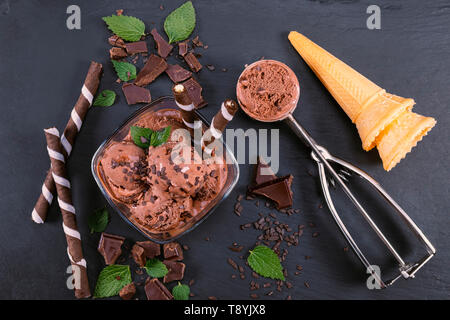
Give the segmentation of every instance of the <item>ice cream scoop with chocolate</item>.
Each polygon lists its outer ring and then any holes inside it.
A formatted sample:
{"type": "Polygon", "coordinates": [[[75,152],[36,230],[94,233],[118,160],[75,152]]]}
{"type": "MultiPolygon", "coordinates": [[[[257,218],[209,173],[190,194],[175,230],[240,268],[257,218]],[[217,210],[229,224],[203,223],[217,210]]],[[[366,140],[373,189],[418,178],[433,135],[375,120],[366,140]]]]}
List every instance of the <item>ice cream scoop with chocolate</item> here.
{"type": "Polygon", "coordinates": [[[174,229],[186,222],[187,219],[194,217],[204,209],[221,191],[226,181],[227,173],[227,166],[202,159],[195,149],[189,144],[172,141],[172,134],[175,129],[185,127],[179,110],[167,109],[144,115],[136,125],[158,131],[171,125],[171,133],[169,138],[165,143],[145,149],[135,145],[130,135],[126,136],[123,141],[115,142],[107,148],[100,163],[102,168],[105,181],[116,198],[129,208],[130,215],[129,219],[152,232],[162,232],[174,229]]]}

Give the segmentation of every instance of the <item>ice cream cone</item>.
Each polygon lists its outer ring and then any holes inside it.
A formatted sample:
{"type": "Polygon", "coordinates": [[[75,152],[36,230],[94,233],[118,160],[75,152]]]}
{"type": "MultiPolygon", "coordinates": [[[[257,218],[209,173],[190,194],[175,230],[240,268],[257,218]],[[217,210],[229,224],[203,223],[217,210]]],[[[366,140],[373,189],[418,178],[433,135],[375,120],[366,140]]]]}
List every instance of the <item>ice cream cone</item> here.
{"type": "Polygon", "coordinates": [[[413,99],[400,97],[389,93],[325,50],[298,32],[292,31],[289,35],[290,42],[333,96],[352,121],[356,125],[362,141],[363,150],[369,151],[379,143],[378,150],[383,161],[384,167],[388,171],[399,162],[434,125],[434,119],[422,117],[411,112],[414,103],[413,99]],[[407,121],[412,121],[414,126],[420,126],[423,130],[416,130],[414,135],[413,129],[407,121]],[[394,139],[405,139],[399,142],[394,139]],[[393,151],[391,147],[400,149],[393,151]],[[424,121],[419,121],[419,116],[424,121]],[[402,128],[394,128],[398,125],[402,128]],[[381,140],[381,136],[386,137],[381,140]]]}

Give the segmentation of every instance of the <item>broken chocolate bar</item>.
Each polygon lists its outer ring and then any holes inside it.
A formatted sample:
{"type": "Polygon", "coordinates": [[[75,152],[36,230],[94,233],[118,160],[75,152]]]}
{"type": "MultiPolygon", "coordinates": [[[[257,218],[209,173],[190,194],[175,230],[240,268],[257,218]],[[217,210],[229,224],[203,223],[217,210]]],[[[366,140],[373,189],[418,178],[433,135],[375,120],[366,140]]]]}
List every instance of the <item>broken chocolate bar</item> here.
{"type": "Polygon", "coordinates": [[[202,66],[195,55],[191,52],[188,52],[184,57],[184,59],[190,68],[193,72],[199,72],[202,68],[202,66]]]}
{"type": "Polygon", "coordinates": [[[168,283],[172,281],[178,280],[178,281],[182,280],[184,276],[185,268],[186,267],[184,263],[180,262],[165,260],[163,262],[166,266],[168,270],[168,273],[164,276],[163,281],[164,283],[168,283]]]}
{"type": "Polygon", "coordinates": [[[131,105],[139,103],[150,103],[151,101],[151,95],[149,90],[148,89],[137,86],[131,83],[124,83],[122,87],[125,97],[127,101],[128,105],[131,105]]]}
{"type": "Polygon", "coordinates": [[[188,94],[192,101],[192,102],[197,109],[201,108],[207,105],[207,103],[204,99],[202,95],[202,90],[203,90],[199,83],[193,78],[193,77],[182,83],[185,87],[187,90],[188,94]]]}
{"type": "Polygon", "coordinates": [[[165,72],[167,73],[169,77],[174,83],[178,83],[184,81],[188,79],[192,76],[192,73],[178,65],[173,65],[169,64],[165,72]]]}
{"type": "Polygon", "coordinates": [[[158,76],[166,70],[168,65],[164,59],[156,55],[152,54],[148,59],[145,65],[142,69],[138,74],[136,79],[134,83],[139,86],[144,86],[149,84],[155,80],[158,76]]]}
{"type": "Polygon", "coordinates": [[[144,248],[138,245],[139,244],[134,244],[132,248],[132,249],[131,253],[134,260],[140,267],[144,267],[146,262],[145,252],[144,248]]]}
{"type": "Polygon", "coordinates": [[[258,185],[267,182],[274,180],[278,178],[273,172],[270,166],[263,161],[261,157],[258,157],[255,173],[254,181],[254,185],[258,185]]]}
{"type": "Polygon", "coordinates": [[[122,288],[119,293],[119,296],[124,300],[131,300],[134,296],[136,292],[136,288],[134,283],[130,283],[122,288]]]}
{"type": "Polygon", "coordinates": [[[151,259],[161,254],[160,245],[160,244],[150,241],[142,241],[140,242],[136,242],[137,245],[141,246],[144,250],[146,258],[151,259]]]}
{"type": "Polygon", "coordinates": [[[125,238],[123,237],[105,233],[102,233],[101,236],[98,247],[98,251],[101,253],[104,258],[106,265],[111,265],[115,263],[117,259],[122,253],[121,247],[124,242],[125,238]]]}
{"type": "Polygon", "coordinates": [[[292,185],[293,175],[289,175],[283,177],[260,184],[250,188],[250,193],[257,195],[261,195],[273,200],[276,204],[278,210],[286,208],[292,206],[293,199],[292,198],[291,183],[292,185]]]}
{"type": "Polygon", "coordinates": [[[146,281],[145,288],[146,295],[148,300],[172,300],[173,298],[172,294],[170,292],[157,278],[153,278],[153,279],[148,278],[146,281]]]}
{"type": "Polygon", "coordinates": [[[163,245],[163,249],[164,257],[167,260],[175,261],[179,261],[183,260],[183,251],[180,244],[176,242],[171,242],[163,245]]]}
{"type": "Polygon", "coordinates": [[[179,55],[183,57],[187,54],[188,50],[188,46],[189,40],[185,40],[187,41],[180,42],[178,45],[179,49],[179,55]]]}
{"type": "Polygon", "coordinates": [[[162,57],[162,58],[166,58],[169,55],[173,48],[173,46],[168,43],[157,31],[154,27],[150,32],[154,39],[158,51],[158,55],[162,57]]]}
{"type": "Polygon", "coordinates": [[[113,47],[114,46],[122,48],[125,48],[125,44],[123,39],[122,39],[116,35],[114,35],[108,38],[109,45],[110,43],[113,47]]]}
{"type": "Polygon", "coordinates": [[[147,45],[145,41],[139,41],[135,42],[127,43],[125,45],[126,50],[129,55],[140,53],[146,53],[148,52],[147,45]]]}
{"type": "Polygon", "coordinates": [[[110,58],[114,60],[119,60],[127,57],[128,55],[125,49],[117,47],[112,47],[110,50],[110,58]]]}

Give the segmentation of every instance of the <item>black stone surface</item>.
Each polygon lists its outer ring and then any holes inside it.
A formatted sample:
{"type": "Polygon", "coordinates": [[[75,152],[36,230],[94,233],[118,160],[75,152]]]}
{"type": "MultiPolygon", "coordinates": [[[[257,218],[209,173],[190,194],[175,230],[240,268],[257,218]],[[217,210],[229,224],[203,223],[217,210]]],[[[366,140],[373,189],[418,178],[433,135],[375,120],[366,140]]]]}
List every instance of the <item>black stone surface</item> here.
{"type": "MultiPolygon", "coordinates": [[[[198,22],[194,32],[209,48],[203,52],[202,63],[215,65],[215,71],[202,70],[198,76],[210,105],[200,112],[210,120],[223,98],[234,97],[235,81],[245,65],[263,57],[281,60],[290,66],[298,76],[301,86],[301,99],[295,115],[317,141],[327,147],[331,153],[346,159],[372,174],[412,217],[437,248],[438,254],[412,281],[401,280],[387,290],[367,290],[365,283],[366,274],[352,253],[342,250],[346,245],[323,203],[315,165],[307,150],[285,125],[280,124],[281,174],[294,174],[294,206],[303,213],[289,217],[278,216],[293,227],[305,223],[306,229],[298,247],[291,247],[285,264],[294,288],[273,295],[270,299],[283,299],[290,295],[295,299],[446,299],[450,298],[449,162],[450,46],[450,10],[447,1],[301,1],[205,1],[194,1],[198,22]],[[390,173],[384,171],[376,151],[363,152],[356,128],[288,42],[287,35],[292,29],[303,33],[390,92],[416,100],[415,112],[437,118],[437,127],[390,173]],[[375,3],[381,7],[381,30],[368,30],[366,8],[375,3]],[[296,264],[301,264],[305,269],[300,276],[293,276],[296,264]],[[320,236],[313,238],[312,232],[319,232],[320,236]],[[312,221],[317,227],[308,227],[312,221]],[[311,288],[303,286],[306,280],[311,288]]],[[[67,4],[62,1],[16,1],[0,0],[0,91],[1,107],[0,152],[0,211],[0,298],[53,299],[74,299],[73,292],[66,288],[68,260],[59,210],[53,205],[46,225],[35,225],[29,217],[49,163],[42,129],[51,126],[63,129],[77,97],[90,60],[102,62],[106,68],[100,89],[114,89],[118,94],[118,102],[111,108],[94,108],[89,112],[70,159],[69,170],[92,290],[97,276],[104,265],[96,249],[99,235],[89,233],[87,219],[94,209],[107,205],[90,174],[90,159],[100,143],[139,107],[127,106],[109,61],[107,38],[110,34],[100,17],[112,14],[118,9],[144,20],[148,31],[155,25],[161,33],[164,17],[183,1],[164,1],[164,11],[156,1],[72,1],[81,7],[83,29],[71,31],[66,28],[67,4]]],[[[247,280],[231,279],[233,270],[225,260],[231,256],[242,265],[237,255],[226,248],[235,241],[251,250],[258,234],[255,230],[241,231],[239,225],[257,219],[257,213],[271,211],[243,200],[244,211],[240,218],[232,214],[235,198],[246,189],[252,173],[251,165],[241,165],[240,181],[233,193],[208,220],[180,241],[191,248],[186,254],[186,282],[193,277],[197,281],[191,288],[198,298],[249,299],[250,270],[246,269],[247,280]]],[[[107,232],[128,237],[130,243],[144,239],[110,209],[111,219],[107,232]]],[[[346,203],[341,212],[366,246],[369,235],[346,203]]],[[[272,125],[253,121],[240,112],[229,128],[276,128],[272,125]]],[[[149,87],[154,98],[170,94],[170,80],[164,75],[149,87]]],[[[374,216],[388,223],[373,200],[374,216]]],[[[411,248],[401,242],[401,253],[411,248]]],[[[138,288],[138,297],[144,298],[143,288],[138,288]]],[[[394,240],[404,234],[394,230],[394,240]]],[[[262,299],[267,290],[258,291],[262,299]]]]}

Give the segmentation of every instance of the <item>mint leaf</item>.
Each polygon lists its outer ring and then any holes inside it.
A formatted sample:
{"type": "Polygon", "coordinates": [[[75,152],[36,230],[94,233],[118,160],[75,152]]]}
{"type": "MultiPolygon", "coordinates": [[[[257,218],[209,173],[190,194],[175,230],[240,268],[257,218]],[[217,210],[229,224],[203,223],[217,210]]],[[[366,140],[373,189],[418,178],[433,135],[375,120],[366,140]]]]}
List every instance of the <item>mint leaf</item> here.
{"type": "Polygon", "coordinates": [[[108,223],[109,217],[108,211],[104,208],[102,209],[96,210],[95,212],[88,217],[88,223],[90,230],[91,233],[98,232],[102,232],[105,230],[108,223]]]}
{"type": "Polygon", "coordinates": [[[121,62],[113,60],[111,60],[114,66],[114,68],[119,78],[123,81],[128,81],[136,78],[136,68],[133,64],[126,62],[121,62]]]}
{"type": "Polygon", "coordinates": [[[190,289],[188,285],[180,284],[182,283],[178,282],[178,285],[172,288],[172,294],[175,300],[189,300],[190,289]]]}
{"type": "Polygon", "coordinates": [[[151,277],[158,278],[164,277],[168,272],[168,270],[165,264],[159,260],[155,258],[147,260],[145,267],[146,271],[151,277]]]}
{"type": "Polygon", "coordinates": [[[151,137],[151,140],[150,144],[155,147],[160,145],[166,142],[168,139],[170,135],[171,130],[171,126],[169,126],[160,131],[154,131],[151,137]]]}
{"type": "Polygon", "coordinates": [[[141,20],[131,16],[127,16],[121,15],[119,16],[115,15],[110,16],[102,18],[106,23],[111,31],[121,38],[127,41],[139,41],[141,37],[145,34],[145,24],[141,20]]]}
{"type": "Polygon", "coordinates": [[[166,142],[170,135],[171,130],[171,126],[169,126],[160,131],[154,131],[150,129],[136,126],[130,126],[130,132],[133,142],[138,146],[145,149],[151,146],[155,147],[160,145],[166,142]]]}
{"type": "Polygon", "coordinates": [[[111,265],[106,267],[101,271],[99,276],[97,282],[94,293],[94,298],[102,298],[114,296],[118,294],[121,289],[132,281],[131,274],[129,266],[125,265],[111,265]]]}
{"type": "Polygon", "coordinates": [[[285,280],[283,273],[283,269],[281,265],[280,261],[278,257],[274,251],[268,247],[262,245],[256,246],[253,250],[249,250],[250,254],[247,260],[251,268],[257,273],[265,277],[274,279],[285,280]]]}
{"type": "Polygon", "coordinates": [[[194,29],[196,22],[195,10],[193,6],[191,1],[188,1],[170,13],[165,20],[164,25],[165,31],[169,38],[169,43],[180,41],[187,39],[194,29]]]}
{"type": "Polygon", "coordinates": [[[114,103],[116,96],[115,92],[111,90],[104,90],[97,96],[93,103],[93,106],[109,107],[110,106],[114,103]]]}

